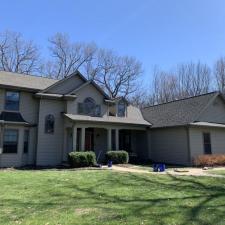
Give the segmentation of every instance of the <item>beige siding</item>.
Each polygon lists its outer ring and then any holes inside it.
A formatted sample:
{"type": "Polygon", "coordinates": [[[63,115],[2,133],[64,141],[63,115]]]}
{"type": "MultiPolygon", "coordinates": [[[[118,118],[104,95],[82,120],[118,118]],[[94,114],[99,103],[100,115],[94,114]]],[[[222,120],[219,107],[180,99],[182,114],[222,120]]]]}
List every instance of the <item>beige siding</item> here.
{"type": "Polygon", "coordinates": [[[176,127],[178,128],[173,128],[155,129],[151,131],[151,150],[150,154],[151,158],[153,161],[162,162],[173,164],[189,165],[189,161],[188,139],[187,129],[185,128],[180,128],[176,127]]]}
{"type": "Polygon", "coordinates": [[[91,97],[92,98],[97,102],[95,103],[101,105],[101,110],[102,116],[107,116],[107,106],[108,105],[104,104],[104,96],[92,85],[90,84],[81,89],[79,91],[77,94],[78,98],[73,101],[68,101],[67,104],[67,113],[73,114],[77,114],[78,112],[78,103],[80,103],[84,101],[87,97],[91,97]]]}
{"type": "MultiPolygon", "coordinates": [[[[32,123],[32,124],[37,123],[38,118],[38,114],[39,100],[33,98],[33,94],[28,92],[20,92],[20,100],[19,111],[23,117],[27,122],[32,123]]],[[[5,101],[5,91],[7,90],[1,89],[0,90],[0,112],[3,111],[4,111],[5,101]]]]}
{"type": "Polygon", "coordinates": [[[225,123],[225,105],[223,100],[218,96],[207,108],[201,115],[198,121],[210,122],[219,123],[225,123]]]}
{"type": "Polygon", "coordinates": [[[192,160],[196,156],[204,154],[203,139],[203,132],[209,132],[211,136],[211,146],[212,154],[217,154],[221,153],[225,154],[225,129],[223,128],[190,128],[190,148],[192,160]]]}
{"type": "Polygon", "coordinates": [[[46,92],[50,93],[65,94],[66,94],[72,91],[77,88],[85,82],[78,76],[74,76],[70,78],[66,80],[65,80],[62,82],[60,82],[51,88],[46,92]]]}
{"type": "Polygon", "coordinates": [[[62,159],[63,144],[64,130],[63,122],[63,117],[61,114],[64,110],[64,103],[63,101],[51,100],[44,100],[44,99],[40,101],[39,123],[38,129],[37,160],[37,165],[56,165],[61,163],[62,159]],[[55,123],[54,134],[46,134],[45,131],[45,118],[47,114],[51,114],[54,115],[55,119],[55,123]]]}
{"type": "MultiPolygon", "coordinates": [[[[20,130],[19,136],[23,138],[23,129],[29,129],[30,133],[29,147],[28,154],[20,156],[17,154],[3,154],[1,157],[1,164],[0,166],[4,167],[13,166],[20,166],[28,164],[34,164],[35,159],[37,132],[37,127],[27,128],[19,126],[15,128],[19,128],[20,130]]],[[[33,125],[37,125],[38,120],[39,104],[39,100],[33,98],[33,94],[28,92],[22,92],[24,91],[20,92],[20,100],[19,111],[24,119],[24,120],[33,125]]],[[[5,102],[5,89],[0,89],[0,112],[4,110],[5,102]]],[[[22,151],[23,149],[23,140],[21,140],[20,147],[22,149],[18,149],[18,151],[22,151]]]]}
{"type": "Polygon", "coordinates": [[[39,100],[34,98],[32,93],[25,92],[21,92],[20,95],[20,110],[19,110],[24,119],[25,120],[30,123],[33,124],[37,124],[38,120],[39,104],[39,100]]]}

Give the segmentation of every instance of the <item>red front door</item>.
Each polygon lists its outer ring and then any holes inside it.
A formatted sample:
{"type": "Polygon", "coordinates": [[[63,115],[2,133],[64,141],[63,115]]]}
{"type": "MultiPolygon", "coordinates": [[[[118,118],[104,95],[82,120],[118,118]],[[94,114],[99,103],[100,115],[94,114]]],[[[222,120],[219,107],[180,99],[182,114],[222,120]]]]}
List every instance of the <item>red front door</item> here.
{"type": "Polygon", "coordinates": [[[86,128],[85,135],[85,150],[88,151],[94,151],[94,130],[92,128],[88,128],[87,130],[86,128]]]}

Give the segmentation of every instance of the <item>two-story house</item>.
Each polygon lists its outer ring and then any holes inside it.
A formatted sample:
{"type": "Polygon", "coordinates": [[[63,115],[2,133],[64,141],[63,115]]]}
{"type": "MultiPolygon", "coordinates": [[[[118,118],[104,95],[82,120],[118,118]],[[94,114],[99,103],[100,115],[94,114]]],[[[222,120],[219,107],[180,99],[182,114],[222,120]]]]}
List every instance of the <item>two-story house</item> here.
{"type": "Polygon", "coordinates": [[[140,155],[139,156],[147,159],[148,147],[147,129],[151,124],[143,119],[141,111],[137,108],[129,104],[124,98],[110,99],[96,83],[87,80],[78,72],[74,73],[67,77],[61,80],[57,80],[34,76],[18,74],[6,72],[0,72],[0,167],[31,165],[39,165],[46,166],[57,165],[67,161],[68,152],[75,151],[93,150],[100,159],[103,159],[106,151],[124,149],[131,153],[140,155]]]}
{"type": "Polygon", "coordinates": [[[125,150],[141,159],[174,164],[191,165],[194,157],[204,154],[210,154],[225,153],[225,99],[218,91],[194,97],[174,101],[145,108],[141,110],[131,105],[123,98],[110,99],[96,83],[86,80],[78,71],[61,80],[57,80],[34,76],[4,72],[0,72],[0,167],[12,167],[28,165],[55,166],[67,161],[68,152],[91,150],[95,152],[100,161],[104,159],[105,152],[109,150],[125,150]]]}

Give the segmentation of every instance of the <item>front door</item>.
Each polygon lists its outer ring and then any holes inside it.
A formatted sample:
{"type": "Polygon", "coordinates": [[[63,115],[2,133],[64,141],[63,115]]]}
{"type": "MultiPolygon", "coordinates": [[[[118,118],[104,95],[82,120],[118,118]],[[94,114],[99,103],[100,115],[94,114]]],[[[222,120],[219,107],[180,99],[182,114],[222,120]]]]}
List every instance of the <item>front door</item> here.
{"type": "Polygon", "coordinates": [[[85,131],[85,150],[88,151],[94,151],[94,129],[92,128],[87,128],[85,131]]]}

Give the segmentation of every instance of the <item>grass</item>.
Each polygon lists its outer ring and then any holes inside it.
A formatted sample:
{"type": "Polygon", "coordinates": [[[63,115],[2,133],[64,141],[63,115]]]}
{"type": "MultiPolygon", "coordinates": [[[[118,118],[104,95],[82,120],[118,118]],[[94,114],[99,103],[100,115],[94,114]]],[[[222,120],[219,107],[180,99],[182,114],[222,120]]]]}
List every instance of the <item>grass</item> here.
{"type": "Polygon", "coordinates": [[[22,171],[17,170],[13,171],[7,171],[1,170],[0,175],[0,224],[15,224],[50,225],[63,224],[122,225],[126,224],[130,225],[161,224],[218,224],[225,224],[225,179],[221,178],[205,177],[198,177],[162,175],[153,175],[129,173],[121,173],[112,171],[84,170],[70,171],[72,170],[56,170],[22,171]]]}
{"type": "Polygon", "coordinates": [[[141,165],[137,164],[139,165],[135,164],[121,164],[118,166],[129,168],[135,169],[139,169],[152,172],[153,170],[152,165],[143,165],[139,164],[141,165]]]}

